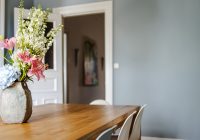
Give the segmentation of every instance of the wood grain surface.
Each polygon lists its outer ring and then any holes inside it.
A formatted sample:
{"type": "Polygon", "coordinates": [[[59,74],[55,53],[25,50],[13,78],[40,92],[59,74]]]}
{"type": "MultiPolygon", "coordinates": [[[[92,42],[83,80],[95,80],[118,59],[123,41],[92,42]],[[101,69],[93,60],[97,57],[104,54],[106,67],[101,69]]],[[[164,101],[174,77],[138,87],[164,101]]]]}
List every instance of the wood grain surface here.
{"type": "Polygon", "coordinates": [[[121,124],[126,118],[130,114],[134,111],[138,111],[139,106],[113,106],[109,105],[105,106],[101,105],[94,105],[72,104],[48,104],[46,105],[37,106],[33,108],[33,113],[30,120],[26,123],[20,124],[4,124],[0,121],[0,140],[48,140],[90,140],[95,139],[95,137],[99,135],[102,131],[114,125],[121,124]]]}

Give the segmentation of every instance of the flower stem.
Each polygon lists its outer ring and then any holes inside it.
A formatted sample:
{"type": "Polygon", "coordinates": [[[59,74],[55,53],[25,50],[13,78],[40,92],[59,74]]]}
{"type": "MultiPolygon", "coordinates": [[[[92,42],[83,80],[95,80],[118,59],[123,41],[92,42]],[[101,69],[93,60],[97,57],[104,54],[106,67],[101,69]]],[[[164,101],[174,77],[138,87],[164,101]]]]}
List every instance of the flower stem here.
{"type": "Polygon", "coordinates": [[[0,57],[4,58],[8,63],[10,63],[12,62],[5,57],[4,56],[1,52],[0,54],[0,57]]]}

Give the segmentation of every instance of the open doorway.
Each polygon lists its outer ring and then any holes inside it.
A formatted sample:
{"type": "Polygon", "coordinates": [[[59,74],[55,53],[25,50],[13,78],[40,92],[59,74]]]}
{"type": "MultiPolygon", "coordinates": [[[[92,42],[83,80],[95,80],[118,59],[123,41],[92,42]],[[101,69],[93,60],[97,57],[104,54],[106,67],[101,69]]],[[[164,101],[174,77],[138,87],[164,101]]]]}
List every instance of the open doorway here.
{"type": "MultiPolygon", "coordinates": [[[[102,2],[96,2],[92,3],[75,5],[63,7],[58,7],[53,9],[53,12],[57,14],[62,16],[64,18],[69,17],[82,16],[86,15],[99,14],[103,13],[104,14],[105,22],[104,20],[105,32],[104,40],[105,42],[105,62],[104,66],[105,64],[104,70],[105,68],[105,84],[104,82],[105,88],[105,100],[109,102],[111,104],[113,104],[113,23],[113,5],[112,1],[104,1],[102,2]]],[[[64,66],[66,65],[65,58],[63,64],[64,68],[64,77],[63,76],[64,84],[63,88],[64,92],[64,102],[67,103],[66,98],[67,100],[67,94],[66,94],[68,89],[67,85],[67,79],[65,77],[67,77],[67,69],[65,69],[68,66],[64,66]]],[[[66,54],[64,54],[66,48],[65,46],[63,49],[64,50],[63,53],[64,55],[63,58],[67,57],[66,56],[66,54]]],[[[64,40],[64,44],[66,44],[65,42],[64,40]]]]}
{"type": "Polygon", "coordinates": [[[67,103],[88,103],[96,99],[105,99],[105,68],[104,64],[105,54],[105,18],[104,13],[97,13],[99,14],[94,14],[78,16],[67,17],[63,18],[64,31],[67,35],[67,41],[66,45],[67,55],[67,70],[67,103]]]}

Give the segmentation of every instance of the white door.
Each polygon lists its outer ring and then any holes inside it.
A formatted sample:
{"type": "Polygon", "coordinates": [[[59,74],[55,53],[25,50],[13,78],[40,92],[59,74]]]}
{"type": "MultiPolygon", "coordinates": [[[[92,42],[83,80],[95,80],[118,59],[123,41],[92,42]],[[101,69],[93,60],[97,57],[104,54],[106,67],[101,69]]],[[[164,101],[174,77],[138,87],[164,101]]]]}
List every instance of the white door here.
{"type": "MultiPolygon", "coordinates": [[[[49,69],[44,72],[46,78],[44,80],[42,79],[38,82],[35,76],[34,81],[35,82],[28,82],[29,89],[31,90],[33,101],[33,105],[37,105],[51,103],[63,103],[63,76],[62,57],[62,31],[57,34],[57,35],[53,44],[53,47],[51,51],[48,56],[48,60],[52,60],[50,62],[49,69]]],[[[49,14],[48,24],[54,26],[58,26],[62,21],[61,15],[57,14],[49,14]]],[[[19,9],[15,8],[14,11],[14,16],[15,34],[18,24],[19,9]]],[[[24,19],[26,19],[28,15],[29,10],[25,10],[24,13],[24,19]]]]}

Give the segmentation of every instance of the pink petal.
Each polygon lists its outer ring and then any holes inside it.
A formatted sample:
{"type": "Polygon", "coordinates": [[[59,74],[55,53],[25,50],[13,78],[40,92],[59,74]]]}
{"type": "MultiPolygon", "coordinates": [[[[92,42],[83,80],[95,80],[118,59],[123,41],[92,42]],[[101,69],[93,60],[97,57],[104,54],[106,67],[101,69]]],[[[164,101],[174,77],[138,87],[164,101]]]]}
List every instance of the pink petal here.
{"type": "Polygon", "coordinates": [[[11,50],[15,47],[16,43],[16,39],[17,38],[13,37],[9,39],[5,39],[4,41],[0,41],[0,47],[2,47],[6,49],[11,50]]]}
{"type": "Polygon", "coordinates": [[[10,38],[8,41],[8,45],[9,49],[13,49],[15,47],[16,43],[16,38],[14,37],[10,38]]]}
{"type": "Polygon", "coordinates": [[[26,63],[28,63],[32,60],[31,59],[30,55],[28,51],[24,51],[26,52],[20,52],[17,54],[20,60],[26,63]]]}
{"type": "Polygon", "coordinates": [[[43,73],[45,69],[45,64],[43,64],[41,59],[38,59],[34,57],[31,59],[31,68],[28,72],[28,75],[31,76],[35,75],[39,81],[40,79],[41,78],[45,78],[44,74],[43,73]]]}

